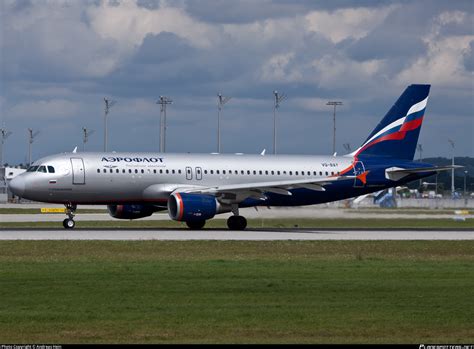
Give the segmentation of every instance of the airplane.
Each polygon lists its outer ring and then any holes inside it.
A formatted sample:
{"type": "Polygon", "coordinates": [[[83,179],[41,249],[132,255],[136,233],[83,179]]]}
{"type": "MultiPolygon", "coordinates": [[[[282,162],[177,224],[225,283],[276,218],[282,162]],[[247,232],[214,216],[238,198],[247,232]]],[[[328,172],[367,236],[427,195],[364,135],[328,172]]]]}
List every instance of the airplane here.
{"type": "Polygon", "coordinates": [[[110,216],[119,219],[136,219],[149,216],[156,212],[167,210],[171,219],[185,222],[190,229],[202,229],[207,221],[218,214],[232,212],[226,223],[230,230],[244,230],[247,225],[247,219],[239,214],[239,208],[263,206],[295,206],[325,203],[359,196],[408,183],[454,167],[450,166],[437,167],[431,164],[413,161],[429,95],[430,85],[417,84],[408,86],[396,102],[359,148],[352,153],[341,156],[280,155],[214,154],[132,153],[114,152],[66,153],[45,157],[34,162],[25,172],[11,180],[9,187],[15,195],[34,201],[65,204],[67,217],[63,222],[64,228],[75,228],[74,218],[77,205],[107,205],[110,216]]]}

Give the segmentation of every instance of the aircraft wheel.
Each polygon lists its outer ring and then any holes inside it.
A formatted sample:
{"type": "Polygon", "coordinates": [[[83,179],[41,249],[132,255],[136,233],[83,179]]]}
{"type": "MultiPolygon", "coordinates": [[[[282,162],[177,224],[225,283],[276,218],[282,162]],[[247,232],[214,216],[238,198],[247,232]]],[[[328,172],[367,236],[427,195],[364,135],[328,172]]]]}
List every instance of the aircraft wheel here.
{"type": "Polygon", "coordinates": [[[63,227],[67,229],[73,229],[75,226],[75,221],[73,219],[69,219],[67,218],[63,220],[63,227]]]}
{"type": "Polygon", "coordinates": [[[189,228],[193,230],[199,230],[203,228],[206,222],[205,220],[199,220],[197,221],[187,221],[186,223],[189,228]]]}
{"type": "Polygon", "coordinates": [[[241,216],[232,216],[228,218],[227,223],[229,229],[232,230],[245,230],[245,229],[247,225],[247,221],[245,217],[241,216]]]}

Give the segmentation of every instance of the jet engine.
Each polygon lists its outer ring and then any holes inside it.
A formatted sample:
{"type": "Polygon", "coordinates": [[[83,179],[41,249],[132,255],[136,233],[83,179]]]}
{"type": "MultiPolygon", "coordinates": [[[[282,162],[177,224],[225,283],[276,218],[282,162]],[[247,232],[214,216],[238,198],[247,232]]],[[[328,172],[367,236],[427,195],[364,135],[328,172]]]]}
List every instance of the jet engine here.
{"type": "Polygon", "coordinates": [[[127,204],[129,205],[108,205],[108,210],[110,215],[115,218],[120,219],[136,219],[150,216],[159,209],[151,205],[133,205],[127,204]]]}
{"type": "Polygon", "coordinates": [[[222,213],[231,211],[230,205],[223,205],[218,202],[214,196],[210,195],[180,193],[172,193],[168,200],[168,211],[170,218],[174,220],[190,222],[195,221],[203,221],[212,218],[218,213],[222,213]]]}

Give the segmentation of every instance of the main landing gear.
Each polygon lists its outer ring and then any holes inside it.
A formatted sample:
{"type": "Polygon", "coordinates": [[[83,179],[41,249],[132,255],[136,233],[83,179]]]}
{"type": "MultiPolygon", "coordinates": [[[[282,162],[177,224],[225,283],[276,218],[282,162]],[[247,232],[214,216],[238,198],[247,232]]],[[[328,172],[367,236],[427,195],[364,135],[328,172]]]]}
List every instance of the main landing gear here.
{"type": "Polygon", "coordinates": [[[75,222],[73,218],[74,218],[76,209],[77,209],[77,205],[73,204],[66,204],[66,215],[69,217],[63,220],[63,227],[67,229],[73,229],[75,226],[75,222]]]}
{"type": "Polygon", "coordinates": [[[232,205],[232,210],[233,216],[229,217],[227,221],[227,225],[230,230],[245,230],[245,229],[247,225],[247,221],[245,217],[239,215],[239,210],[238,205],[232,205]]]}

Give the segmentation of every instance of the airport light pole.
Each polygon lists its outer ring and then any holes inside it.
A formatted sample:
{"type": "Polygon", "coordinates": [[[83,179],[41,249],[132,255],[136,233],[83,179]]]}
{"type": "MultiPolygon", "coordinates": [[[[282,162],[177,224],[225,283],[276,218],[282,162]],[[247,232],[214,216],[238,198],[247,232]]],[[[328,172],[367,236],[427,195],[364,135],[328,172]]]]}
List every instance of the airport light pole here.
{"type": "Polygon", "coordinates": [[[464,198],[467,198],[466,193],[466,179],[468,171],[466,169],[464,172],[464,198]]]}
{"type": "Polygon", "coordinates": [[[343,103],[339,101],[329,101],[325,104],[327,105],[331,105],[334,107],[333,112],[333,154],[337,153],[336,152],[336,106],[341,105],[343,105],[343,103]]]}
{"type": "Polygon", "coordinates": [[[454,153],[455,143],[450,139],[448,139],[448,141],[450,144],[452,148],[452,165],[453,167],[451,173],[451,193],[453,199],[454,197],[455,188],[454,185],[454,153]]]}
{"type": "Polygon", "coordinates": [[[165,96],[160,96],[158,101],[155,103],[160,104],[160,144],[159,151],[165,153],[166,151],[166,131],[167,127],[166,114],[166,107],[168,104],[172,104],[172,100],[169,98],[165,96]]]}
{"type": "Polygon", "coordinates": [[[351,153],[351,148],[350,143],[344,143],[343,146],[345,150],[346,150],[348,154],[351,153]]]}
{"type": "Polygon", "coordinates": [[[3,128],[0,129],[0,135],[1,139],[0,146],[0,168],[3,167],[3,150],[5,141],[12,133],[12,132],[7,130],[4,126],[3,128]]]}
{"type": "Polygon", "coordinates": [[[274,90],[273,93],[275,98],[274,103],[274,108],[273,112],[274,116],[273,125],[273,154],[277,154],[276,145],[277,130],[276,123],[276,111],[279,107],[281,102],[285,99],[286,99],[286,95],[284,94],[279,94],[278,91],[274,90]]]}
{"type": "Polygon", "coordinates": [[[221,137],[220,118],[220,114],[222,110],[224,105],[232,98],[230,97],[225,97],[220,93],[217,94],[218,98],[218,106],[217,133],[217,152],[221,154],[221,137]]]}
{"type": "Polygon", "coordinates": [[[104,111],[104,152],[107,152],[108,144],[108,124],[107,119],[110,109],[116,102],[116,101],[105,98],[104,99],[105,106],[104,111]]]}
{"type": "Polygon", "coordinates": [[[92,130],[88,130],[87,128],[83,127],[82,126],[83,134],[83,152],[85,152],[85,146],[88,141],[89,136],[93,134],[96,131],[92,130]]]}
{"type": "Polygon", "coordinates": [[[32,132],[34,131],[30,128],[28,128],[28,167],[31,165],[32,144],[33,144],[35,138],[39,133],[39,131],[32,132]]]}
{"type": "MultiPolygon", "coordinates": [[[[419,160],[421,163],[422,159],[422,155],[423,149],[422,144],[417,144],[417,149],[419,152],[419,160]]],[[[419,183],[420,182],[419,186],[421,189],[422,185],[422,179],[420,179],[419,183]]]]}

